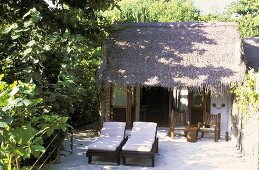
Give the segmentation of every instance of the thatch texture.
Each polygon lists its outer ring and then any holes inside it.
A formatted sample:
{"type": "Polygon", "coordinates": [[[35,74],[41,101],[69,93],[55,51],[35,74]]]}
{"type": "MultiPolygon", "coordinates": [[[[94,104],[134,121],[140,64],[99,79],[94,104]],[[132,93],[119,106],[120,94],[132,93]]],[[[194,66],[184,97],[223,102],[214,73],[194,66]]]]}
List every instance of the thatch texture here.
{"type": "Polygon", "coordinates": [[[256,69],[254,70],[259,70],[259,37],[248,37],[250,38],[245,38],[244,41],[245,61],[246,59],[247,65],[250,68],[256,69]]]}
{"type": "Polygon", "coordinates": [[[177,23],[135,23],[119,25],[118,29],[111,34],[110,38],[104,46],[104,55],[103,62],[99,70],[99,79],[101,85],[109,83],[150,86],[159,86],[169,88],[175,88],[186,87],[191,88],[224,89],[233,83],[242,81],[245,70],[245,66],[242,60],[242,44],[239,33],[235,24],[231,23],[220,23],[181,22],[177,23]]]}

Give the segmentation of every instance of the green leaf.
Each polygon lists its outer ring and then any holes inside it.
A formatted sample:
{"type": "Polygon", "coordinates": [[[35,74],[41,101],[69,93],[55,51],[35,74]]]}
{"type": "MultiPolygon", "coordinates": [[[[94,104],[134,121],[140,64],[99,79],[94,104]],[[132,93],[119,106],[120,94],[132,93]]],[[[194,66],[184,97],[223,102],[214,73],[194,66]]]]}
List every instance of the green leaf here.
{"type": "Polygon", "coordinates": [[[14,32],[11,36],[12,40],[18,39],[21,35],[21,33],[19,32],[14,32]]]}
{"type": "Polygon", "coordinates": [[[29,106],[32,102],[28,99],[24,99],[23,102],[25,106],[29,106]]]}
{"type": "Polygon", "coordinates": [[[33,145],[31,146],[34,151],[41,152],[45,152],[45,148],[43,146],[39,145],[33,145]]]}
{"type": "Polygon", "coordinates": [[[17,155],[22,156],[24,156],[26,154],[26,150],[25,149],[21,147],[17,147],[14,151],[17,155]]]}
{"type": "Polygon", "coordinates": [[[17,107],[22,106],[23,106],[24,102],[23,104],[23,98],[17,98],[13,100],[8,101],[10,102],[8,103],[12,106],[17,106],[15,107],[19,106],[17,107]]]}
{"type": "Polygon", "coordinates": [[[31,101],[31,105],[32,107],[37,105],[43,101],[43,98],[36,98],[38,99],[34,99],[31,101]]]}
{"type": "Polygon", "coordinates": [[[61,128],[64,133],[67,129],[67,126],[65,125],[61,125],[61,128]]]}
{"type": "Polygon", "coordinates": [[[29,21],[25,21],[24,24],[25,29],[26,28],[34,24],[33,23],[30,19],[29,21]]]}
{"type": "Polygon", "coordinates": [[[11,96],[15,96],[13,95],[17,94],[18,90],[19,92],[19,87],[15,86],[16,87],[13,87],[11,92],[10,95],[11,96]]]}
{"type": "Polygon", "coordinates": [[[34,40],[32,40],[28,42],[27,45],[27,46],[32,47],[35,43],[36,45],[36,41],[34,40]]]}
{"type": "Polygon", "coordinates": [[[25,145],[23,144],[29,144],[33,137],[37,134],[37,130],[34,128],[30,126],[32,125],[28,124],[26,125],[25,125],[21,127],[19,127],[13,130],[13,136],[14,134],[16,141],[17,139],[17,143],[21,145],[21,144],[25,145]]]}
{"type": "Polygon", "coordinates": [[[8,33],[13,29],[19,28],[18,27],[17,23],[15,23],[11,25],[7,28],[6,28],[4,32],[5,34],[8,33]]]}
{"type": "Polygon", "coordinates": [[[6,114],[5,115],[1,114],[0,117],[0,127],[3,128],[7,127],[7,126],[13,122],[13,118],[10,116],[6,114]]]}
{"type": "Polygon", "coordinates": [[[28,48],[23,52],[23,56],[25,56],[32,52],[32,48],[28,48]]]}
{"type": "Polygon", "coordinates": [[[53,128],[49,128],[48,130],[47,128],[47,136],[51,136],[53,134],[54,130],[53,128]]]}
{"type": "Polygon", "coordinates": [[[4,128],[8,126],[8,123],[3,121],[0,121],[0,128],[4,128]]]}

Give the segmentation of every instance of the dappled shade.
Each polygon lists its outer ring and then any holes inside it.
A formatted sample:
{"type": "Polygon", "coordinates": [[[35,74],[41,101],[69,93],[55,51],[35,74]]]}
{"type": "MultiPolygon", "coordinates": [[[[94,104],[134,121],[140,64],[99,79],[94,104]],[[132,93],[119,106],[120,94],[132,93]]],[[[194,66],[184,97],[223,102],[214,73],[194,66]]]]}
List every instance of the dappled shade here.
{"type": "Polygon", "coordinates": [[[103,62],[99,70],[99,81],[100,85],[111,83],[150,86],[159,86],[168,88],[179,87],[185,87],[194,88],[201,87],[219,89],[221,90],[233,83],[242,81],[243,75],[245,70],[245,66],[242,60],[242,46],[239,33],[234,23],[211,23],[189,22],[180,22],[178,23],[135,23],[118,25],[117,29],[111,34],[110,38],[104,46],[104,55],[103,62]]]}

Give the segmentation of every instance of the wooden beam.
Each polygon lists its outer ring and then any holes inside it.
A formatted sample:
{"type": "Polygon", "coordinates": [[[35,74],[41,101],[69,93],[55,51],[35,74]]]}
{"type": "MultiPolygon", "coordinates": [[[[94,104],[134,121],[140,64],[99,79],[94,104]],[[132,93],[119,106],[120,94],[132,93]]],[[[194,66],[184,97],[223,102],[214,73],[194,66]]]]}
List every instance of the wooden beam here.
{"type": "Polygon", "coordinates": [[[132,90],[131,86],[127,86],[127,102],[126,117],[126,124],[129,129],[131,126],[131,116],[132,102],[132,90]]]}
{"type": "Polygon", "coordinates": [[[192,90],[191,92],[188,88],[188,108],[189,116],[189,120],[192,124],[191,116],[192,118],[192,90]]]}
{"type": "Polygon", "coordinates": [[[139,85],[136,86],[136,92],[135,97],[136,101],[135,99],[136,104],[135,115],[135,120],[138,121],[139,121],[140,117],[140,91],[141,89],[139,85]]]}

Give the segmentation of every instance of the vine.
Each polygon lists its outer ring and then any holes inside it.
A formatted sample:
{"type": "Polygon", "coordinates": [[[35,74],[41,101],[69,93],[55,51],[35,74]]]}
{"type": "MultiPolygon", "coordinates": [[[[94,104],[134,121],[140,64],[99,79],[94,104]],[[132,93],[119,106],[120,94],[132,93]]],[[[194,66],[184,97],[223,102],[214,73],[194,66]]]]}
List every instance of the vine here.
{"type": "Polygon", "coordinates": [[[250,112],[251,113],[259,111],[259,94],[256,93],[256,88],[255,90],[256,82],[256,74],[259,74],[258,72],[256,72],[252,69],[248,71],[248,72],[245,76],[243,83],[241,86],[235,87],[233,91],[236,97],[236,105],[238,110],[243,114],[248,116],[250,112]]]}

